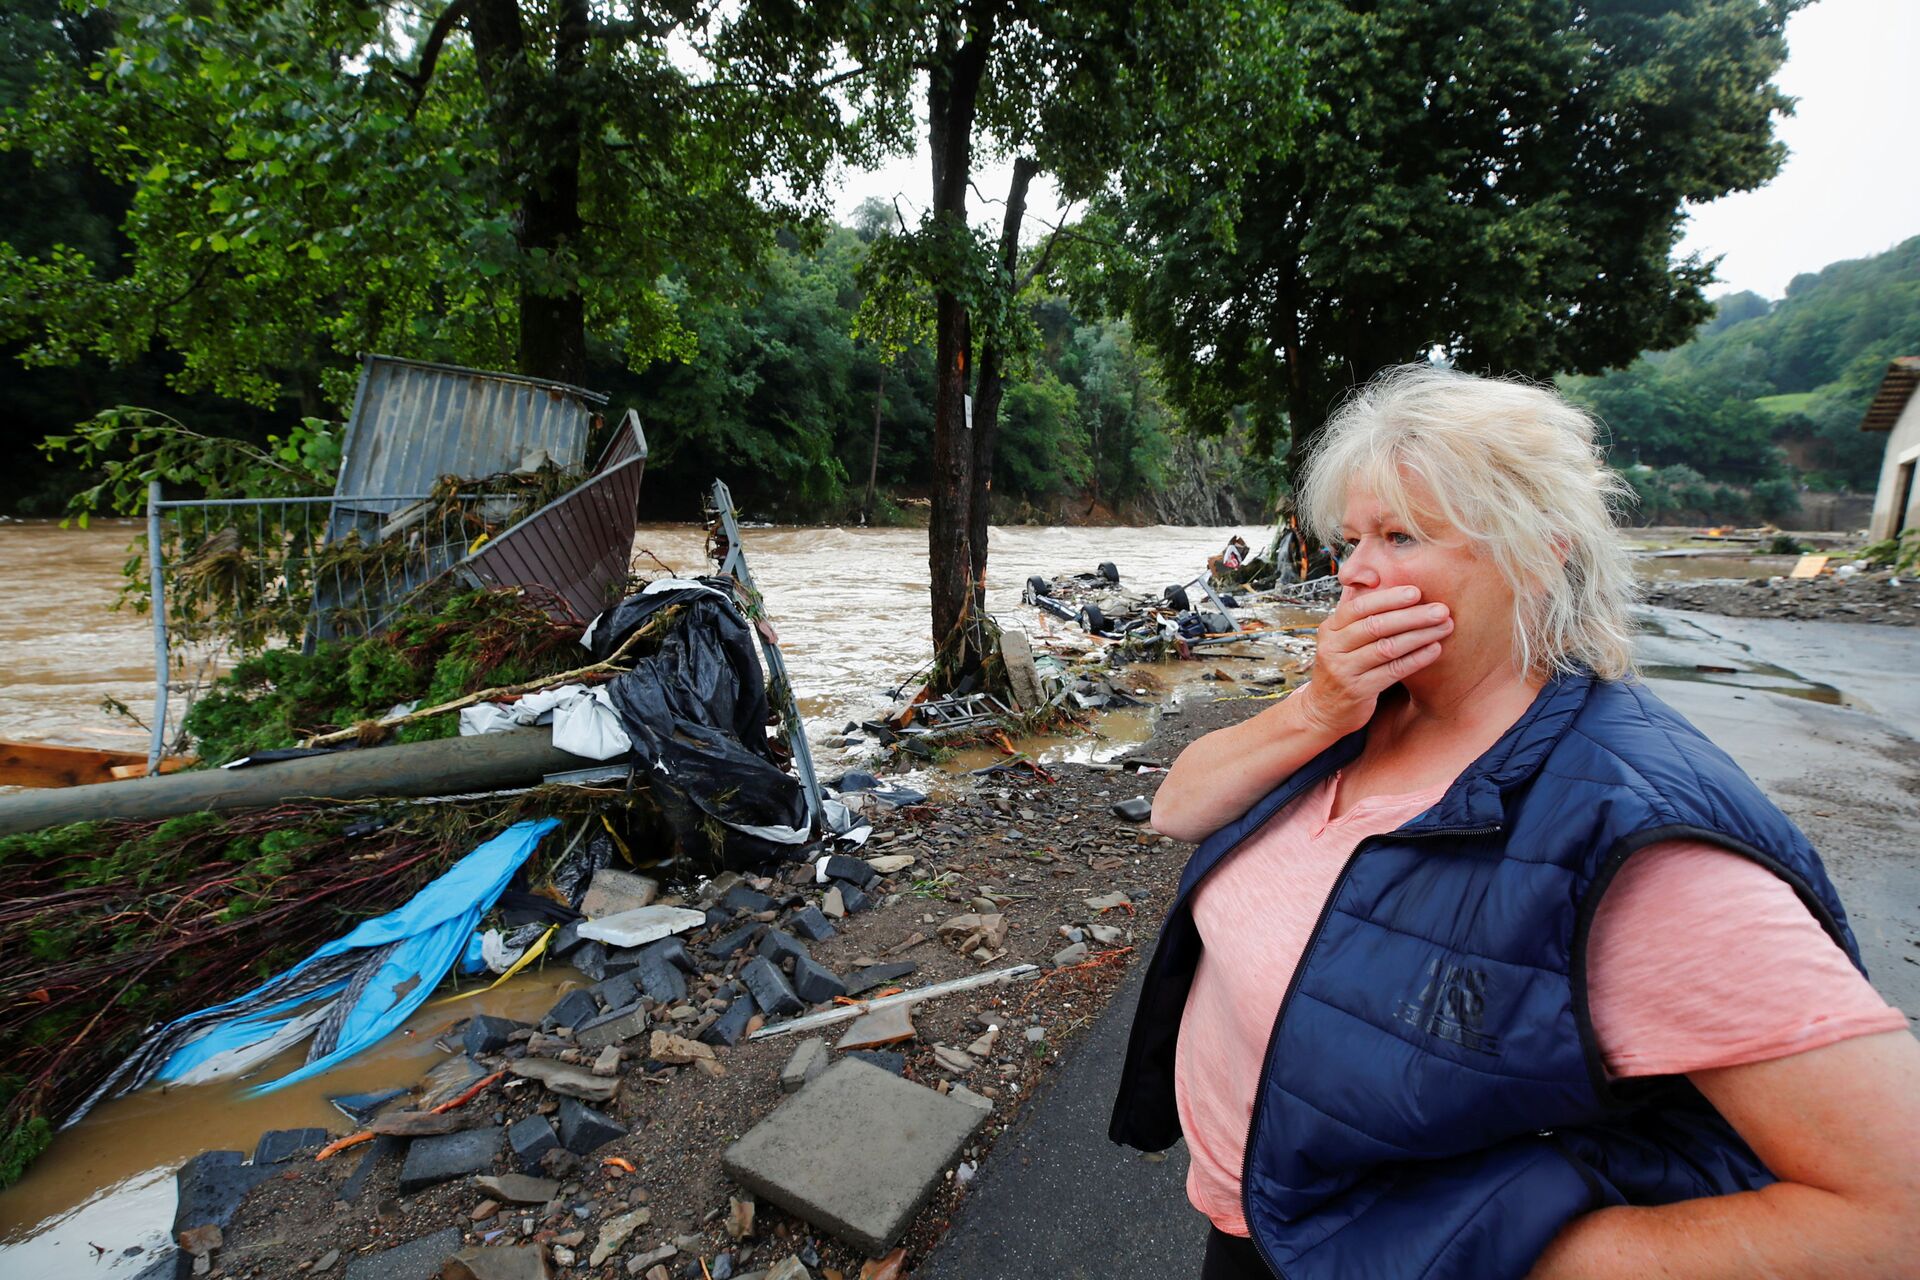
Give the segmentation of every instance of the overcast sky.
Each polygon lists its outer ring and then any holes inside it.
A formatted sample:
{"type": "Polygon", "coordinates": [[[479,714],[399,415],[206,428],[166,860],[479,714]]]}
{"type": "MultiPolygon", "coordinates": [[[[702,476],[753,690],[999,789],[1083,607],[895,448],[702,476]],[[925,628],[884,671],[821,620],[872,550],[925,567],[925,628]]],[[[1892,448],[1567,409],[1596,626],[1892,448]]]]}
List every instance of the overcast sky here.
{"type": "MultiPolygon", "coordinates": [[[[1820,0],[1788,22],[1789,58],[1777,80],[1782,89],[1799,100],[1795,115],[1780,122],[1777,131],[1792,151],[1779,176],[1759,191],[1735,194],[1694,209],[1680,252],[1723,257],[1717,273],[1723,283],[1709,292],[1751,290],[1777,300],[1793,276],[1839,260],[1874,255],[1920,232],[1920,65],[1920,0],[1820,0]]],[[[930,178],[924,153],[848,179],[836,204],[843,219],[869,196],[899,200],[910,224],[927,203],[930,178]]],[[[987,164],[976,167],[976,186],[995,201],[1004,197],[1010,166],[987,164]]],[[[1058,214],[1052,187],[1036,181],[1031,212],[1050,221],[1058,214]]],[[[994,209],[973,196],[968,205],[977,221],[997,221],[994,209]]]]}

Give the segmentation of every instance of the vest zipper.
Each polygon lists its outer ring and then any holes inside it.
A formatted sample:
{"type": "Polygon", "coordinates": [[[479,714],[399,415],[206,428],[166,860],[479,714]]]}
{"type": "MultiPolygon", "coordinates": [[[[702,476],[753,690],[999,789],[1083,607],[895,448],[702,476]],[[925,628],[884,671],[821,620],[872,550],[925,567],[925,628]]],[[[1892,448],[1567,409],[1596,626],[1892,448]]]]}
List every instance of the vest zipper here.
{"type": "Polygon", "coordinates": [[[1242,1178],[1242,1211],[1257,1254],[1276,1280],[1284,1280],[1283,1274],[1273,1261],[1259,1236],[1251,1209],[1251,1185],[1249,1175],[1253,1153],[1253,1143],[1266,1093],[1266,1088],[1279,1029],[1316,946],[1326,921],[1355,860],[1372,844],[1391,836],[1401,840],[1448,836],[1488,835],[1501,831],[1500,823],[1479,827],[1446,828],[1409,832],[1391,832],[1362,839],[1349,854],[1323,904],[1293,972],[1269,1033],[1243,1151],[1242,1178]]]}

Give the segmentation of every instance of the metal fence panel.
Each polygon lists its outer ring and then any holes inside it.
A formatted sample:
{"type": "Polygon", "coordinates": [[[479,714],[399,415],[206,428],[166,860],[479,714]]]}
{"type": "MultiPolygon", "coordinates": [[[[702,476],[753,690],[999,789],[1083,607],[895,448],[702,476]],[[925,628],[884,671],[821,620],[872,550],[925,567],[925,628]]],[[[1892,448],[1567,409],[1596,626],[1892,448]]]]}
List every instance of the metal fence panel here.
{"type": "Polygon", "coordinates": [[[354,496],[354,509],[392,512],[403,502],[381,496],[427,492],[445,475],[477,479],[518,468],[529,453],[540,448],[562,469],[581,469],[596,413],[608,397],[566,384],[377,355],[364,357],[363,372],[347,434],[336,494],[354,496]]]}

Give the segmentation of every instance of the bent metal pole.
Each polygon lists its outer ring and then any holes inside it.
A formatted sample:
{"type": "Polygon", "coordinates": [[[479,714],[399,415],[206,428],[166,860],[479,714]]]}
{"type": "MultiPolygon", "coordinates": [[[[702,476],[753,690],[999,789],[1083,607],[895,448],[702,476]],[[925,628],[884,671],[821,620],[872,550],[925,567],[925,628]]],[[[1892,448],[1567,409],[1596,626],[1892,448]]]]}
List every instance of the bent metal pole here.
{"type": "Polygon", "coordinates": [[[338,752],[240,769],[212,769],[63,788],[30,790],[0,795],[0,836],[86,820],[147,819],[199,812],[265,807],[293,800],[347,801],[380,797],[416,797],[492,790],[539,783],[547,773],[578,769],[598,763],[552,747],[550,730],[543,728],[338,752]]]}

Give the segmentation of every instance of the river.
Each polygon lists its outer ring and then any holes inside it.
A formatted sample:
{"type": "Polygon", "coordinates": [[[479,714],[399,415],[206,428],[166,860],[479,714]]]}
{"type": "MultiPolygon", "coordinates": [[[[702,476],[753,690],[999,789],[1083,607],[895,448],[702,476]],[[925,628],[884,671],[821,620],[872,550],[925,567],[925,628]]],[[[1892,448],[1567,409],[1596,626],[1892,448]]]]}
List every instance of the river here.
{"type": "MultiPolygon", "coordinates": [[[[344,1124],[325,1099],[334,1094],[413,1083],[437,1053],[431,1042],[455,1019],[473,1011],[537,1017],[577,975],[560,968],[515,979],[498,990],[451,1010],[425,1006],[401,1033],[323,1078],[259,1099],[230,1083],[164,1093],[153,1089],[104,1105],[57,1141],[18,1185],[0,1195],[0,1275],[131,1277],[164,1240],[173,1202],[171,1172],[184,1158],[209,1147],[247,1148],[270,1127],[344,1124]]],[[[152,631],[146,615],[110,610],[137,523],[109,520],[82,531],[36,521],[0,525],[0,737],[138,749],[145,731],[100,707],[110,697],[145,717],[152,703],[152,631]]],[[[929,656],[926,532],[915,529],[761,527],[743,530],[749,562],[777,629],[823,776],[832,777],[849,758],[834,745],[847,721],[865,718],[929,656]]],[[[1126,585],[1151,592],[1191,579],[1234,532],[1261,546],[1264,530],[1218,528],[1021,528],[992,530],[989,608],[1006,625],[1024,625],[1040,647],[1078,644],[1075,633],[1018,602],[1027,575],[1085,571],[1112,560],[1126,585]]],[[[703,573],[705,531],[697,525],[640,525],[634,555],[641,572],[703,573]]],[[[1021,744],[1046,758],[1115,752],[1150,735],[1151,711],[1108,714],[1090,737],[1021,744]]],[[[1725,556],[1642,559],[1645,576],[1743,576],[1784,571],[1784,565],[1725,556]]],[[[1172,698],[1218,664],[1180,663],[1141,677],[1172,698]]],[[[1264,674],[1291,656],[1275,645],[1263,661],[1231,663],[1236,677],[1264,674]]],[[[259,1076],[268,1079],[298,1064],[298,1048],[259,1076]]],[[[1277,622],[1311,621],[1307,615],[1278,615],[1277,622]]]]}
{"type": "MultiPolygon", "coordinates": [[[[166,1092],[150,1090],[103,1106],[58,1139],[18,1185],[0,1194],[0,1275],[122,1277],[136,1274],[164,1239],[173,1204],[172,1170],[187,1157],[209,1147],[247,1148],[266,1129],[302,1125],[341,1127],[344,1121],[325,1101],[330,1095],[414,1082],[438,1054],[431,1041],[455,1019],[474,1011],[537,1018],[578,975],[563,967],[525,976],[453,1010],[425,1006],[401,1033],[323,1078],[259,1099],[232,1083],[166,1092]]],[[[136,522],[105,521],[83,531],[38,521],[0,525],[0,737],[139,749],[147,736],[140,727],[102,710],[103,699],[116,699],[144,718],[152,706],[152,629],[146,615],[111,609],[136,522]]],[[[845,758],[834,743],[847,721],[866,717],[925,662],[929,653],[926,533],[922,530],[765,527],[743,530],[749,563],[774,622],[824,776],[834,776],[845,758]]],[[[1024,625],[1041,648],[1060,625],[1018,602],[1027,575],[1092,570],[1103,560],[1117,564],[1124,584],[1151,591],[1192,578],[1235,531],[1258,545],[1260,529],[1158,528],[1013,528],[992,530],[989,607],[1006,624],[1024,625]]],[[[643,572],[704,573],[705,530],[695,525],[643,525],[636,531],[635,564],[643,572]]],[[[1092,737],[1027,744],[1044,758],[1115,751],[1149,736],[1150,711],[1107,715],[1092,737]]],[[[1198,662],[1160,675],[1155,684],[1173,690],[1208,667],[1198,662]]],[[[1238,662],[1235,675],[1254,674],[1289,656],[1276,650],[1270,662],[1238,662]]],[[[269,1078],[299,1063],[298,1049],[258,1078],[269,1078]]]]}

